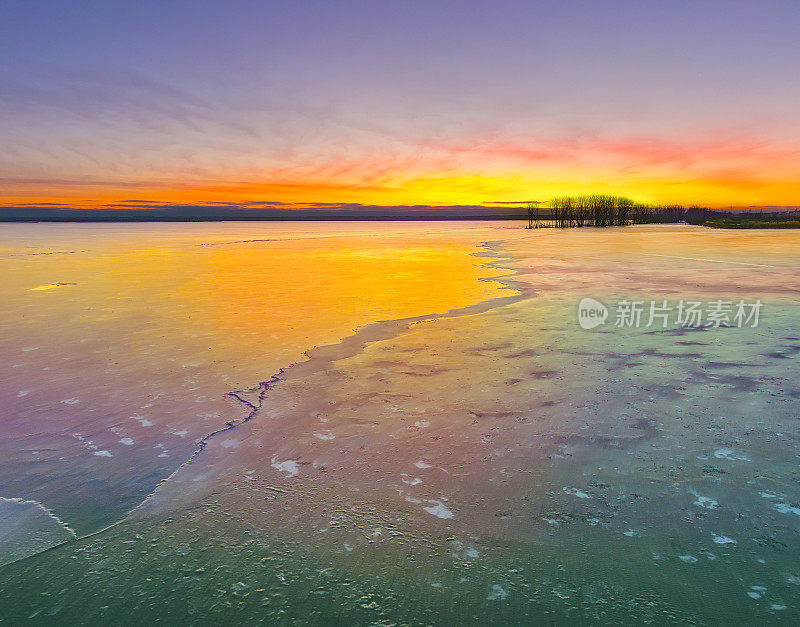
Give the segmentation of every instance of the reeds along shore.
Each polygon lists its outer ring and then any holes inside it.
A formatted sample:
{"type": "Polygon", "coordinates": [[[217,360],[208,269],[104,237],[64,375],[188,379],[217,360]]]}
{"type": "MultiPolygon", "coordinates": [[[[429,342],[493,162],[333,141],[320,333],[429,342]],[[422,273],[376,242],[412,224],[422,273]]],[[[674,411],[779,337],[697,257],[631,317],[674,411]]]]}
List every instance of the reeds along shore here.
{"type": "Polygon", "coordinates": [[[734,228],[787,228],[789,224],[798,224],[798,213],[757,213],[747,214],[713,210],[696,205],[687,207],[679,205],[651,206],[637,203],[626,197],[606,195],[586,195],[555,198],[546,203],[527,203],[528,228],[565,228],[621,226],[636,224],[685,222],[690,224],[734,228]],[[754,226],[747,226],[752,221],[754,226]]]}

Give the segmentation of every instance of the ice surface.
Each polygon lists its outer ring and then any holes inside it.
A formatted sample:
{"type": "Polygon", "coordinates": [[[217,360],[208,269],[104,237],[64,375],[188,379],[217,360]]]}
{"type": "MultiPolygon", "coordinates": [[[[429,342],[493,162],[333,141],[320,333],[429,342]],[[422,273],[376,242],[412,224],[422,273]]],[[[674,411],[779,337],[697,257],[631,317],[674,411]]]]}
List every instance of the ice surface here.
{"type": "MultiPolygon", "coordinates": [[[[46,612],[48,596],[69,587],[78,591],[53,614],[59,618],[124,616],[123,606],[141,619],[163,616],[301,622],[314,615],[351,623],[591,623],[598,624],[765,623],[780,611],[780,620],[796,623],[800,524],[796,470],[800,446],[799,306],[800,250],[792,233],[724,232],[674,226],[603,230],[494,233],[491,251],[509,255],[524,297],[449,316],[374,327],[349,341],[310,354],[309,360],[284,371],[265,393],[250,420],[209,439],[203,451],[173,474],[130,519],[94,537],[3,568],[0,575],[5,595],[21,595],[26,613],[46,612]],[[763,324],[754,329],[579,329],[575,305],[585,295],[608,301],[618,298],[762,298],[763,324]]],[[[112,451],[96,434],[83,430],[80,436],[112,451]]]]}

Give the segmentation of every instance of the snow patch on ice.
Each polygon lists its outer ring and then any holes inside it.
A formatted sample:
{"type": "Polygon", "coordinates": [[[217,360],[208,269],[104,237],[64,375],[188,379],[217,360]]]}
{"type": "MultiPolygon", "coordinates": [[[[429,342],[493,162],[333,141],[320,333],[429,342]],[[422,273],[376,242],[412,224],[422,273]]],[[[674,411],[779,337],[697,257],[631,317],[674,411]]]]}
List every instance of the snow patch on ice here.
{"type": "Polygon", "coordinates": [[[800,516],[800,508],[790,505],[786,503],[775,503],[774,508],[779,512],[785,514],[792,514],[800,516]]]}
{"type": "Polygon", "coordinates": [[[585,499],[591,498],[590,495],[576,488],[570,487],[564,487],[563,490],[566,493],[574,496],[578,498],[585,499]]]}
{"type": "Polygon", "coordinates": [[[293,460],[288,460],[281,462],[277,462],[277,457],[273,457],[271,461],[272,461],[271,466],[272,467],[281,472],[286,473],[288,477],[293,477],[299,474],[299,466],[297,462],[293,460]]]}
{"type": "Polygon", "coordinates": [[[717,508],[719,504],[715,499],[709,497],[703,496],[694,491],[690,491],[696,498],[693,504],[702,508],[712,510],[717,508]]]}
{"type": "Polygon", "coordinates": [[[450,519],[454,517],[453,512],[446,507],[441,501],[435,500],[429,500],[428,502],[434,504],[427,507],[423,507],[424,511],[425,511],[439,518],[444,519],[450,519]]]}
{"type": "Polygon", "coordinates": [[[723,448],[716,450],[713,454],[715,458],[719,459],[723,459],[731,461],[751,461],[749,457],[732,449],[723,448]]]}

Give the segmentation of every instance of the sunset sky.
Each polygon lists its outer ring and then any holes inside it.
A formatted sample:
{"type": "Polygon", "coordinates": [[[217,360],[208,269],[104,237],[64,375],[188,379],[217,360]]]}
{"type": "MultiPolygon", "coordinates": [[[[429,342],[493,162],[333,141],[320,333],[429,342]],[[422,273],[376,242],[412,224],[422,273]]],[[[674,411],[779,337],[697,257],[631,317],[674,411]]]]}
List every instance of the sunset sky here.
{"type": "Polygon", "coordinates": [[[27,0],[0,3],[0,206],[59,204],[91,208],[131,200],[165,203],[250,202],[404,204],[474,204],[520,200],[544,200],[559,194],[596,192],[625,194],[641,201],[739,205],[800,205],[800,1],[522,1],[270,2],[86,1],[58,2],[27,0]]]}

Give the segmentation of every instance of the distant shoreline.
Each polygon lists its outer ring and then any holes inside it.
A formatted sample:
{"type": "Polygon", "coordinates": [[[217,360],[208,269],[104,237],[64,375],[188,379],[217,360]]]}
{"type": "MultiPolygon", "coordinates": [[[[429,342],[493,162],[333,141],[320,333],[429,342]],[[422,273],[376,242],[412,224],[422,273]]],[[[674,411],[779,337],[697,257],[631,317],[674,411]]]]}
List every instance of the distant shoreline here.
{"type": "MultiPolygon", "coordinates": [[[[459,206],[437,207],[425,206],[371,207],[339,209],[319,208],[310,209],[250,208],[193,207],[96,209],[37,207],[0,207],[0,224],[28,223],[132,223],[161,222],[165,223],[210,222],[410,222],[484,221],[523,222],[532,220],[527,207],[506,207],[459,206]]],[[[674,215],[665,215],[658,219],[634,220],[634,223],[675,223],[685,220],[697,225],[720,229],[800,228],[800,214],[796,211],[764,213],[733,212],[720,210],[703,210],[704,214],[693,216],[684,210],[674,215]]],[[[540,208],[534,220],[547,222],[557,218],[551,208],[540,208]]],[[[610,226],[612,223],[596,226],[610,226]]],[[[584,226],[594,226],[587,222],[584,226]]]]}
{"type": "Polygon", "coordinates": [[[524,221],[523,217],[443,217],[426,216],[424,217],[335,217],[313,218],[302,217],[282,218],[249,218],[235,217],[167,218],[157,217],[123,218],[34,218],[25,219],[0,218],[0,224],[28,223],[133,223],[156,222],[173,223],[198,222],[359,222],[385,222],[458,221],[524,221]]]}
{"type": "Polygon", "coordinates": [[[796,229],[800,228],[800,220],[776,220],[751,219],[747,220],[732,221],[720,220],[710,220],[700,225],[709,228],[733,230],[764,229],[796,229]]]}
{"type": "Polygon", "coordinates": [[[209,222],[232,221],[275,222],[302,221],[445,221],[494,220],[525,220],[525,209],[511,207],[489,208],[475,206],[447,207],[374,207],[333,209],[321,208],[317,209],[243,208],[196,207],[94,209],[79,209],[36,207],[0,207],[0,223],[33,222],[209,222]]]}

